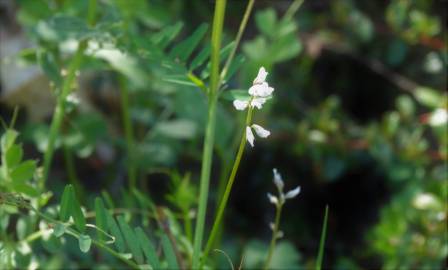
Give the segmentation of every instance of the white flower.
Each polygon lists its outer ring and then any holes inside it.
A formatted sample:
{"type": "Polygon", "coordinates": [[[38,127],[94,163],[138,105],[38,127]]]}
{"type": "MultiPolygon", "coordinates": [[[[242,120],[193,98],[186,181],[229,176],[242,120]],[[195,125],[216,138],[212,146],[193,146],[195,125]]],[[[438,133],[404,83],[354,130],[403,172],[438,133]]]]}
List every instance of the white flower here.
{"type": "Polygon", "coordinates": [[[265,82],[265,80],[268,74],[268,71],[267,73],[264,67],[261,67],[258,72],[257,76],[254,80],[253,82],[254,86],[256,84],[260,84],[264,82],[265,82]]]}
{"type": "Polygon", "coordinates": [[[266,100],[265,98],[253,98],[251,102],[251,106],[254,107],[258,108],[256,109],[261,109],[263,104],[267,101],[266,100]]]}
{"type": "Polygon", "coordinates": [[[245,110],[249,104],[249,102],[248,101],[240,100],[234,100],[233,103],[234,107],[238,110],[245,110]]]}
{"type": "Polygon", "coordinates": [[[278,203],[278,198],[275,196],[269,193],[267,193],[267,196],[269,200],[272,204],[277,205],[278,203]]]}
{"type": "Polygon", "coordinates": [[[294,189],[289,191],[288,191],[284,197],[286,199],[291,199],[295,197],[300,193],[301,189],[301,187],[299,186],[294,189]]]}
{"type": "Polygon", "coordinates": [[[429,121],[430,125],[435,126],[442,126],[446,124],[448,120],[448,112],[447,110],[442,108],[437,108],[431,115],[429,121]]]}
{"type": "Polygon", "coordinates": [[[278,172],[276,168],[274,168],[273,171],[274,176],[274,180],[273,180],[275,185],[276,185],[280,192],[282,192],[282,191],[284,187],[284,183],[281,176],[278,172]]]}
{"type": "Polygon", "coordinates": [[[256,134],[261,138],[266,138],[270,135],[270,131],[267,130],[260,126],[256,124],[252,124],[254,125],[250,126],[254,129],[256,134]]]}
{"type": "Polygon", "coordinates": [[[250,127],[248,125],[246,128],[246,139],[252,147],[254,146],[254,142],[255,138],[250,127]]]}
{"type": "Polygon", "coordinates": [[[264,82],[260,84],[256,84],[250,87],[248,91],[251,96],[258,97],[267,97],[271,95],[275,88],[269,87],[268,83],[264,82]]]}

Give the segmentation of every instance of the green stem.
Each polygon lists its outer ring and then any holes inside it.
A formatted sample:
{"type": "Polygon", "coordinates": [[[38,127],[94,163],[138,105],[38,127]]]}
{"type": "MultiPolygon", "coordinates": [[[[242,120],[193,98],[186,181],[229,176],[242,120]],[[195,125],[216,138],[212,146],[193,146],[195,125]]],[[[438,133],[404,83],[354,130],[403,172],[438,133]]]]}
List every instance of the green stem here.
{"type": "MultiPolygon", "coordinates": [[[[206,247],[204,251],[204,262],[213,247],[216,237],[218,234],[219,229],[230,194],[240,163],[241,159],[243,155],[246,143],[246,127],[251,125],[253,108],[250,105],[246,117],[245,125],[243,128],[243,132],[237,154],[233,165],[232,170],[230,175],[223,195],[220,201],[218,209],[213,225],[206,247]]],[[[252,99],[248,102],[251,103],[252,99]]]]}
{"type": "Polygon", "coordinates": [[[211,70],[210,83],[209,100],[208,117],[205,135],[203,153],[200,182],[200,188],[198,214],[195,230],[193,251],[192,268],[197,269],[199,268],[200,256],[204,232],[205,220],[209,188],[210,174],[212,162],[212,156],[215,133],[216,118],[217,94],[220,83],[219,70],[220,56],[221,38],[226,4],[226,0],[216,0],[211,41],[211,70]]]}
{"type": "Polygon", "coordinates": [[[76,76],[76,72],[79,68],[81,64],[84,52],[87,46],[87,41],[83,40],[79,45],[74,57],[70,62],[67,75],[63,82],[62,88],[60,93],[57,99],[57,103],[54,111],[49,133],[47,148],[44,154],[43,177],[40,186],[42,191],[48,178],[49,172],[50,167],[54,152],[55,144],[65,113],[66,99],[71,91],[71,87],[76,76]]]}
{"type": "Polygon", "coordinates": [[[303,4],[304,0],[295,0],[290,6],[283,17],[282,20],[291,20],[294,15],[298,10],[301,6],[303,4]]]}
{"type": "Polygon", "coordinates": [[[276,205],[276,213],[274,227],[269,249],[267,258],[263,269],[265,270],[268,269],[275,249],[276,243],[278,237],[279,227],[280,220],[283,203],[278,203],[280,204],[276,205]]]}
{"type": "Polygon", "coordinates": [[[249,0],[249,1],[244,14],[235,39],[235,43],[229,56],[222,70],[221,75],[221,80],[225,80],[224,79],[227,74],[228,70],[235,55],[240,41],[245,29],[250,15],[254,4],[255,0],[249,0]]]}
{"type": "Polygon", "coordinates": [[[125,78],[120,77],[120,91],[121,99],[122,115],[122,119],[125,135],[126,141],[126,145],[128,156],[128,178],[130,190],[131,189],[135,188],[136,183],[137,173],[135,165],[134,152],[134,138],[131,120],[130,116],[129,103],[129,93],[125,78]]]}

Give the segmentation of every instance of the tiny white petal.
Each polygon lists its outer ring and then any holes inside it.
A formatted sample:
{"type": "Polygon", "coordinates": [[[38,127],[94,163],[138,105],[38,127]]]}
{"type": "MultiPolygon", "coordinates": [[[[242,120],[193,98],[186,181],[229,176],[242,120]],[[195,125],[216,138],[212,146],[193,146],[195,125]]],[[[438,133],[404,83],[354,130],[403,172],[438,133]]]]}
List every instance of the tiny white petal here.
{"type": "Polygon", "coordinates": [[[281,176],[278,172],[276,168],[273,169],[274,179],[274,183],[280,191],[282,191],[284,187],[284,183],[281,176]]]}
{"type": "Polygon", "coordinates": [[[298,187],[294,189],[287,192],[285,196],[285,199],[291,199],[295,197],[299,194],[301,190],[300,186],[298,186],[298,187]]]}
{"type": "Polygon", "coordinates": [[[269,131],[258,125],[254,124],[251,126],[255,131],[255,132],[258,136],[262,138],[266,138],[270,135],[270,131],[269,131]]]}
{"type": "Polygon", "coordinates": [[[273,222],[270,222],[269,226],[271,230],[275,230],[274,229],[275,226],[273,222]]]}
{"type": "Polygon", "coordinates": [[[268,74],[268,71],[267,73],[264,67],[261,67],[258,72],[257,77],[254,79],[253,84],[260,84],[264,82],[265,82],[266,78],[268,74]]]}
{"type": "Polygon", "coordinates": [[[278,198],[275,196],[269,193],[267,193],[268,198],[271,203],[277,205],[278,203],[278,198]]]}
{"type": "Polygon", "coordinates": [[[276,235],[277,239],[279,239],[284,237],[284,232],[280,230],[280,231],[277,232],[277,237],[276,235]]]}
{"type": "Polygon", "coordinates": [[[431,115],[429,121],[430,125],[435,126],[441,126],[445,125],[448,121],[448,112],[447,110],[442,108],[437,108],[431,115]]]}
{"type": "Polygon", "coordinates": [[[246,128],[246,138],[249,143],[252,147],[254,146],[254,142],[255,138],[250,127],[248,125],[246,128]]]}
{"type": "Polygon", "coordinates": [[[269,86],[266,82],[262,82],[264,83],[254,85],[249,88],[248,93],[253,96],[261,96],[268,91],[269,86]]]}
{"type": "Polygon", "coordinates": [[[249,102],[248,101],[240,100],[234,100],[233,103],[234,107],[238,110],[243,110],[247,108],[249,102]]]}
{"type": "Polygon", "coordinates": [[[267,101],[266,100],[265,98],[254,98],[253,100],[252,98],[251,105],[252,107],[256,107],[257,109],[261,109],[263,104],[267,101]]]}

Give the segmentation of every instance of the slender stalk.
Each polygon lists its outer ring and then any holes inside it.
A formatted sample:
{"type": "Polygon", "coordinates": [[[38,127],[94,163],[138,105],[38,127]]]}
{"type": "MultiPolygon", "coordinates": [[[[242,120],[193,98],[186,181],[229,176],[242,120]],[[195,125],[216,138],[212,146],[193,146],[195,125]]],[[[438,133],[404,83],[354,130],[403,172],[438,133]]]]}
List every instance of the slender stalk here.
{"type": "Polygon", "coordinates": [[[318,254],[316,262],[316,270],[321,270],[323,259],[324,254],[324,250],[326,235],[327,229],[328,213],[329,209],[328,204],[325,209],[324,219],[323,224],[322,230],[321,237],[320,241],[318,254]]]}
{"type": "MultiPolygon", "coordinates": [[[[80,42],[77,50],[69,65],[67,75],[64,80],[61,90],[57,99],[57,103],[53,115],[52,122],[51,122],[47,148],[44,154],[43,176],[39,184],[41,191],[45,187],[45,183],[48,179],[49,171],[54,152],[55,142],[65,115],[65,100],[70,93],[73,82],[76,77],[76,73],[80,66],[81,65],[84,52],[87,46],[88,40],[84,40],[80,42]]],[[[89,25],[91,26],[95,25],[97,4],[97,0],[89,0],[87,20],[89,25]]]]}
{"type": "Polygon", "coordinates": [[[253,7],[255,0],[249,0],[249,1],[244,14],[235,39],[235,43],[229,56],[226,61],[221,73],[221,80],[225,80],[224,79],[227,74],[229,68],[235,55],[240,41],[245,29],[253,7]]]}
{"type": "Polygon", "coordinates": [[[276,243],[278,237],[279,227],[280,220],[283,203],[281,203],[276,205],[276,212],[275,221],[273,229],[273,232],[267,257],[265,264],[263,268],[265,270],[267,270],[268,269],[275,249],[276,243]]]}
{"type": "Polygon", "coordinates": [[[301,6],[303,4],[304,0],[295,0],[290,6],[286,12],[283,18],[283,20],[290,20],[298,10],[301,6]]]}
{"type": "Polygon", "coordinates": [[[47,148],[44,154],[43,175],[42,181],[40,183],[40,188],[43,189],[48,178],[51,162],[53,157],[56,139],[63,121],[65,113],[66,101],[67,96],[71,93],[71,87],[76,76],[76,72],[79,68],[81,64],[82,60],[83,54],[87,46],[87,41],[85,40],[80,43],[76,52],[74,56],[69,65],[68,72],[63,82],[62,88],[57,99],[57,103],[54,111],[49,133],[48,143],[47,148]]]}
{"type": "Polygon", "coordinates": [[[209,100],[208,117],[205,135],[203,153],[201,172],[198,214],[195,231],[193,252],[192,267],[194,269],[198,269],[199,265],[202,243],[204,232],[205,220],[209,188],[209,181],[212,162],[212,155],[214,142],[216,119],[217,95],[220,82],[219,71],[220,55],[221,39],[225,10],[226,4],[226,0],[216,0],[211,41],[211,70],[210,83],[209,100]]]}
{"type": "Polygon", "coordinates": [[[204,251],[204,262],[213,247],[216,237],[218,234],[219,229],[230,194],[240,163],[241,159],[243,155],[246,143],[246,127],[250,125],[252,118],[253,109],[250,105],[247,114],[245,124],[244,126],[240,143],[232,169],[231,173],[227,182],[225,190],[219,205],[218,209],[208,241],[206,247],[204,251]]]}
{"type": "Polygon", "coordinates": [[[125,134],[126,141],[126,145],[128,156],[129,161],[127,166],[128,170],[128,178],[130,190],[131,189],[135,188],[137,175],[137,171],[135,166],[134,151],[134,137],[130,115],[129,108],[129,93],[127,85],[124,77],[120,77],[120,94],[121,98],[122,118],[123,126],[125,134]]]}

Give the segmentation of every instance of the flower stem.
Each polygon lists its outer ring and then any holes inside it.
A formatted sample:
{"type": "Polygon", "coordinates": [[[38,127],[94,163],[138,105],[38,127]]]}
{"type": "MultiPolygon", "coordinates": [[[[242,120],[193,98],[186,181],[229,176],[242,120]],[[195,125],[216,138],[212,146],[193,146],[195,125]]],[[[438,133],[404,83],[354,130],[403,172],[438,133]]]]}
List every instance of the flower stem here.
{"type": "Polygon", "coordinates": [[[280,203],[276,205],[276,213],[274,226],[272,236],[268,253],[267,258],[265,264],[263,268],[264,270],[268,269],[275,249],[276,243],[278,237],[279,227],[280,220],[283,203],[280,203]]]}
{"type": "MultiPolygon", "coordinates": [[[[204,251],[204,262],[213,247],[216,237],[218,234],[219,229],[230,194],[240,163],[245,148],[246,142],[246,127],[250,125],[252,118],[253,107],[249,106],[244,127],[243,128],[243,132],[237,154],[236,155],[235,161],[233,165],[232,170],[230,175],[223,195],[220,202],[218,209],[208,241],[206,247],[204,251]]],[[[250,104],[252,100],[248,102],[250,104]]]]}
{"type": "Polygon", "coordinates": [[[212,157],[215,133],[216,117],[216,112],[218,97],[217,93],[219,88],[220,83],[219,70],[220,56],[221,38],[226,4],[226,0],[216,0],[211,41],[211,70],[209,96],[208,119],[205,134],[200,181],[200,188],[198,212],[195,229],[193,253],[192,266],[193,270],[199,268],[201,250],[204,233],[205,220],[209,188],[210,174],[212,162],[212,157]]]}
{"type": "Polygon", "coordinates": [[[130,190],[135,189],[137,175],[137,171],[135,166],[134,151],[134,138],[132,126],[129,109],[129,93],[128,89],[127,84],[124,77],[120,77],[120,93],[122,113],[122,118],[123,126],[125,134],[126,142],[126,148],[128,156],[128,162],[127,166],[128,172],[128,178],[130,190]]]}

